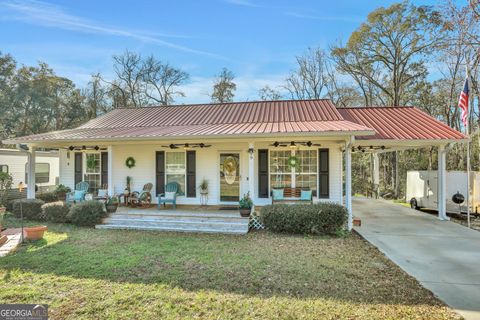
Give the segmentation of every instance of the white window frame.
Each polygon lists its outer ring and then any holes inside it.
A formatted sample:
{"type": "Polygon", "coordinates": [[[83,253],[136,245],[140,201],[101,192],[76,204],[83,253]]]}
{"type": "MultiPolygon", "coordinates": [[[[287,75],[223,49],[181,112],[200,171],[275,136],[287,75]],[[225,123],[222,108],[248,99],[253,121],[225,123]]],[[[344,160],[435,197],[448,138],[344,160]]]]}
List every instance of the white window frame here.
{"type": "Polygon", "coordinates": [[[164,178],[165,184],[168,184],[167,176],[169,175],[167,172],[167,164],[168,166],[167,160],[168,156],[166,155],[169,153],[183,153],[184,155],[184,174],[183,172],[184,178],[184,189],[186,189],[181,191],[185,194],[182,195],[186,195],[187,181],[187,165],[186,163],[187,159],[186,154],[186,150],[182,151],[178,151],[168,150],[170,151],[165,151],[165,169],[164,178]]]}
{"type": "MultiPolygon", "coordinates": [[[[99,177],[100,179],[100,185],[101,183],[101,175],[102,161],[101,152],[97,151],[86,151],[82,153],[82,181],[86,181],[85,179],[87,175],[94,175],[99,177]],[[99,172],[97,173],[87,172],[87,155],[89,155],[90,154],[98,154],[99,156],[99,172]]],[[[98,191],[98,189],[101,189],[101,185],[94,191],[98,191]]],[[[92,188],[90,185],[90,189],[92,188]]]]}
{"type": "MultiPolygon", "coordinates": [[[[298,149],[298,147],[294,149],[286,147],[287,148],[273,148],[275,149],[270,148],[269,151],[268,163],[269,187],[269,197],[271,197],[270,192],[270,191],[274,189],[274,188],[271,182],[271,177],[274,173],[271,172],[270,167],[272,157],[271,153],[277,151],[290,151],[291,156],[295,156],[297,151],[308,151],[313,150],[311,149],[298,149]]],[[[291,188],[295,188],[296,186],[296,176],[297,172],[296,168],[291,168],[291,172],[289,173],[291,177],[291,188]]],[[[317,167],[317,172],[315,172],[316,177],[316,192],[318,193],[319,186],[318,183],[318,151],[316,155],[317,167]]],[[[297,174],[302,175],[302,172],[297,174]]],[[[286,172],[285,175],[289,175],[286,172]]],[[[311,173],[306,173],[309,174],[313,174],[311,173]]]]}
{"type": "MultiPolygon", "coordinates": [[[[35,184],[41,185],[50,183],[51,166],[50,163],[46,162],[36,162],[35,165],[35,184]],[[48,167],[48,180],[45,182],[37,182],[37,175],[39,171],[36,166],[39,165],[45,165],[45,163],[48,167]]],[[[26,163],[25,166],[25,181],[29,181],[28,178],[28,171],[27,164],[29,163],[26,163]]],[[[8,169],[8,166],[7,167],[8,169]]]]}
{"type": "Polygon", "coordinates": [[[0,169],[2,167],[6,167],[7,170],[5,171],[1,170],[3,171],[0,171],[0,172],[4,172],[9,173],[9,166],[6,164],[0,164],[0,169]]]}

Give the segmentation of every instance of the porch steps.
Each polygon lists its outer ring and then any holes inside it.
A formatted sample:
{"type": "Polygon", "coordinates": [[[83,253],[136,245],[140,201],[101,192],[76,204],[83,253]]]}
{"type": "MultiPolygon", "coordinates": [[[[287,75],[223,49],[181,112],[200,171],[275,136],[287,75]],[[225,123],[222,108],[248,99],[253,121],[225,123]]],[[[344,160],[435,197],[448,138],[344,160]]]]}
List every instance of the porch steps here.
{"type": "Polygon", "coordinates": [[[219,213],[215,212],[209,213],[174,212],[162,213],[161,211],[157,213],[151,212],[122,212],[113,214],[109,217],[104,219],[102,224],[96,226],[97,229],[122,229],[145,230],[170,231],[174,232],[211,233],[236,234],[246,234],[248,231],[248,218],[241,218],[238,213],[219,213]]]}

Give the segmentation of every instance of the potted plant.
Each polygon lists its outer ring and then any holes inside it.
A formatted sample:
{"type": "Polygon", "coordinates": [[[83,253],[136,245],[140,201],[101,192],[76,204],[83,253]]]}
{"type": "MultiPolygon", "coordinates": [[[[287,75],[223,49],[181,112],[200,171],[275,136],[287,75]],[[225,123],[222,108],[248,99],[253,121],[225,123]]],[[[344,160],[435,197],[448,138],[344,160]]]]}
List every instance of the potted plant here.
{"type": "Polygon", "coordinates": [[[108,213],[112,213],[116,212],[117,209],[119,204],[119,200],[118,198],[114,196],[115,197],[109,197],[105,204],[106,210],[108,213]]]}
{"type": "Polygon", "coordinates": [[[62,184],[59,184],[54,191],[57,196],[58,200],[65,201],[66,199],[66,195],[71,192],[71,188],[68,187],[62,184]]]}
{"type": "Polygon", "coordinates": [[[26,227],[24,228],[26,239],[31,240],[39,240],[43,238],[44,234],[44,233],[47,229],[47,226],[36,226],[34,227],[26,227]]]}
{"type": "Polygon", "coordinates": [[[5,172],[0,172],[0,192],[1,190],[0,199],[0,214],[5,213],[6,210],[5,205],[7,201],[8,195],[11,188],[13,182],[13,178],[12,177],[9,173],[5,172]]]}
{"type": "Polygon", "coordinates": [[[248,191],[242,198],[239,202],[239,206],[240,214],[242,217],[249,217],[253,206],[253,202],[250,196],[248,191]]]}
{"type": "Polygon", "coordinates": [[[204,178],[201,182],[199,187],[201,195],[202,194],[208,194],[208,181],[205,179],[204,178]]]}
{"type": "Polygon", "coordinates": [[[124,195],[127,197],[129,196],[131,188],[131,184],[132,178],[129,176],[127,176],[126,179],[126,187],[124,191],[124,195]]]}

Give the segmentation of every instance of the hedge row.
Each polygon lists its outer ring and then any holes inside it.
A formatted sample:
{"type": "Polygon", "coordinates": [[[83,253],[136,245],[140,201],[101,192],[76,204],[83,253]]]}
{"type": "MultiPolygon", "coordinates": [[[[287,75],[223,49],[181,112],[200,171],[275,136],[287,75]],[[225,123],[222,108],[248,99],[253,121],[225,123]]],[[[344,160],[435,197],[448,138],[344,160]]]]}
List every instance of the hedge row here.
{"type": "Polygon", "coordinates": [[[24,218],[29,220],[46,221],[60,223],[69,222],[81,226],[93,226],[101,222],[101,220],[107,216],[103,203],[94,200],[77,203],[70,206],[61,201],[46,203],[42,200],[38,199],[18,199],[13,201],[13,208],[12,212],[18,217],[20,217],[22,212],[24,218]]]}
{"type": "Polygon", "coordinates": [[[336,203],[319,203],[317,204],[275,204],[262,207],[260,216],[265,227],[273,232],[299,234],[333,234],[343,229],[348,219],[348,212],[346,208],[336,203]]]}

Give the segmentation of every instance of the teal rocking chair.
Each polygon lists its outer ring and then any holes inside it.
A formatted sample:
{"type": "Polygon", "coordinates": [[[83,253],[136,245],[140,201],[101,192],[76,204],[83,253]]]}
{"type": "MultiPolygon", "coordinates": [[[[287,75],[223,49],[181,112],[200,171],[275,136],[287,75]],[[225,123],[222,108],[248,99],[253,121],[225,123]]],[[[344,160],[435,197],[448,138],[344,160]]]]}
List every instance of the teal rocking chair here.
{"type": "Polygon", "coordinates": [[[156,197],[158,197],[158,210],[159,208],[160,210],[162,202],[166,207],[166,203],[172,203],[173,209],[176,209],[176,197],[180,190],[180,185],[176,182],[169,182],[165,187],[165,193],[160,194],[156,197]]]}
{"type": "Polygon", "coordinates": [[[74,191],[68,194],[67,195],[66,201],[69,203],[74,202],[81,202],[85,200],[85,196],[89,189],[89,183],[84,181],[77,183],[77,184],[74,191]]]}

